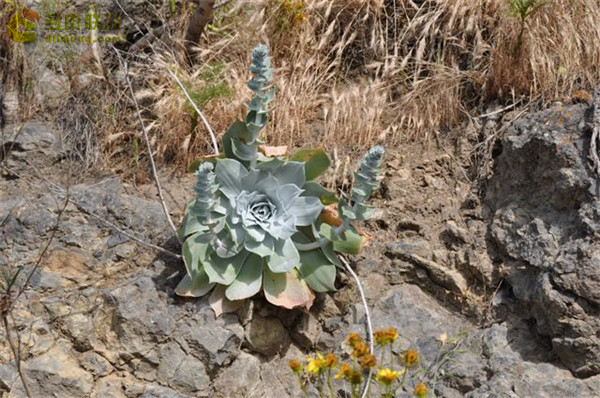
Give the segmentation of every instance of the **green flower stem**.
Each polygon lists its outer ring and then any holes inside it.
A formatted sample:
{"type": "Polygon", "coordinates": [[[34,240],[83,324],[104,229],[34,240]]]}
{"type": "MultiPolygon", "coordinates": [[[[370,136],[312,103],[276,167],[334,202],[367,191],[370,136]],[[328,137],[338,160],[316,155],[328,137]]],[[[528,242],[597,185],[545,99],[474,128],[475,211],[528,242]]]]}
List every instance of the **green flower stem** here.
{"type": "Polygon", "coordinates": [[[323,237],[314,242],[308,243],[293,242],[295,246],[298,251],[308,251],[318,249],[326,245],[326,244],[330,241],[326,238],[323,237]]]}
{"type": "Polygon", "coordinates": [[[331,375],[331,368],[329,368],[328,371],[327,378],[327,382],[330,393],[330,397],[332,398],[336,398],[335,397],[332,380],[331,375]]]}

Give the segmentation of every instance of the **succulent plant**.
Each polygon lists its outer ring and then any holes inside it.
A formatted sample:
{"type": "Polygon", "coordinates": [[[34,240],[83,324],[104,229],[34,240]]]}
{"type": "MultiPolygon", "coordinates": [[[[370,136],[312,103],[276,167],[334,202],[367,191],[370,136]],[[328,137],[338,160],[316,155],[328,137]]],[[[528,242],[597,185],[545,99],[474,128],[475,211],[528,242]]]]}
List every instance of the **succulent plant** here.
{"type": "Polygon", "coordinates": [[[356,183],[350,199],[353,205],[339,199],[341,224],[333,228],[320,218],[326,205],[337,202],[335,195],[313,180],[328,168],[330,161],[323,150],[300,150],[290,158],[265,156],[259,151],[260,133],[267,123],[268,103],[273,99],[274,91],[270,84],[271,78],[270,60],[266,46],[258,46],[252,53],[252,79],[247,85],[255,93],[249,105],[246,120],[235,122],[223,137],[224,154],[217,158],[206,158],[197,164],[196,198],[187,208],[184,221],[179,231],[187,273],[175,291],[180,295],[198,297],[213,291],[210,300],[216,313],[262,291],[271,303],[288,308],[311,306],[315,292],[335,291],[336,266],[340,265],[335,251],[358,253],[364,240],[352,226],[352,221],[366,219],[371,209],[365,203],[379,183],[379,169],[384,150],[380,147],[371,148],[355,177],[356,183]]]}

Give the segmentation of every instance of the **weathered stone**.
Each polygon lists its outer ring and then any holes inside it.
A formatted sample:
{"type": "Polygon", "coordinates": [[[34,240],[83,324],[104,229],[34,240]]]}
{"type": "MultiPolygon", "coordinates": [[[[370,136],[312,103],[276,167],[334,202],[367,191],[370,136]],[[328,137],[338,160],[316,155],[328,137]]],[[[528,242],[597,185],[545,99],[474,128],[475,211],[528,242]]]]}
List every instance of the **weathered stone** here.
{"type": "Polygon", "coordinates": [[[82,367],[89,372],[95,377],[103,377],[108,375],[112,372],[113,368],[109,362],[105,358],[98,354],[92,351],[84,352],[79,359],[79,362],[82,367]]]}
{"type": "Polygon", "coordinates": [[[92,388],[93,378],[89,373],[82,369],[69,353],[59,346],[40,356],[30,360],[25,363],[26,374],[30,381],[30,386],[35,393],[35,395],[40,397],[44,396],[71,397],[76,398],[89,396],[92,388]]]}
{"type": "Polygon", "coordinates": [[[3,140],[0,145],[12,152],[18,151],[23,152],[48,148],[55,142],[55,133],[47,124],[36,122],[27,122],[27,123],[16,125],[9,125],[4,128],[3,140]]]}
{"type": "Polygon", "coordinates": [[[314,348],[316,345],[322,332],[321,326],[317,318],[312,313],[304,313],[292,331],[292,336],[295,342],[302,347],[307,349],[314,348]]]}
{"type": "Polygon", "coordinates": [[[233,397],[250,396],[250,393],[253,392],[261,381],[260,373],[261,365],[260,360],[254,356],[242,352],[234,362],[218,376],[214,382],[215,397],[233,397]]]}
{"type": "Polygon", "coordinates": [[[551,339],[554,351],[573,372],[581,377],[600,373],[600,306],[600,245],[594,237],[600,233],[600,202],[596,191],[597,177],[588,166],[589,133],[582,128],[587,117],[583,104],[566,108],[554,108],[532,115],[517,122],[509,129],[507,137],[502,141],[502,152],[496,161],[495,171],[486,194],[487,212],[491,219],[490,228],[491,236],[498,247],[507,273],[506,280],[511,286],[516,297],[535,319],[537,332],[551,339]]]}
{"type": "Polygon", "coordinates": [[[390,256],[406,257],[408,256],[417,255],[421,257],[426,259],[430,259],[432,254],[432,250],[430,244],[425,240],[420,238],[416,238],[394,243],[387,244],[387,251],[390,256]]]}
{"type": "Polygon", "coordinates": [[[445,231],[446,235],[450,238],[455,242],[459,244],[462,244],[470,242],[469,233],[467,230],[462,228],[457,225],[455,221],[450,220],[446,222],[445,231]]]}
{"type": "Polygon", "coordinates": [[[97,381],[93,391],[92,390],[91,398],[127,398],[123,391],[123,382],[121,377],[115,376],[108,376],[110,377],[105,377],[97,381]]]}
{"type": "Polygon", "coordinates": [[[253,350],[264,355],[274,355],[288,342],[289,337],[287,332],[279,319],[272,317],[263,317],[255,314],[248,327],[246,339],[253,350]]]}

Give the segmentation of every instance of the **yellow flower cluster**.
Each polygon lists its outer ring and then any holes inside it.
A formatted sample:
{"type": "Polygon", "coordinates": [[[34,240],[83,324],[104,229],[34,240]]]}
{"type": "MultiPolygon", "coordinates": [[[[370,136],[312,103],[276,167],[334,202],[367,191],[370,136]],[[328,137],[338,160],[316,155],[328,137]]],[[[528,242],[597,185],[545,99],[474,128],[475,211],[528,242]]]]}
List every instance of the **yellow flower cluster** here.
{"type": "Polygon", "coordinates": [[[375,342],[381,346],[383,346],[394,343],[396,339],[397,339],[399,335],[398,331],[394,327],[386,330],[378,330],[374,332],[374,338],[375,342]]]}
{"type": "MultiPolygon", "coordinates": [[[[290,360],[289,366],[293,373],[297,374],[304,391],[306,381],[317,383],[318,390],[322,392],[323,383],[325,379],[330,390],[334,391],[332,381],[343,379],[351,384],[353,397],[360,391],[359,387],[370,370],[376,370],[374,378],[381,386],[385,387],[385,396],[392,396],[398,387],[403,385],[409,370],[419,365],[419,353],[414,349],[409,349],[403,352],[400,359],[404,366],[401,370],[385,367],[381,367],[377,369],[378,363],[376,356],[370,350],[368,345],[358,333],[350,333],[345,340],[347,351],[351,359],[351,363],[340,362],[332,352],[325,355],[317,352],[315,355],[307,357],[305,366],[297,360],[290,360]],[[331,371],[337,368],[335,376],[331,371]]],[[[388,345],[392,363],[394,355],[392,346],[399,336],[398,331],[394,328],[374,331],[374,340],[382,349],[388,345]]],[[[416,398],[426,398],[428,393],[426,385],[420,381],[415,387],[413,393],[416,398]]],[[[384,357],[382,352],[381,362],[384,357]]]]}
{"type": "Polygon", "coordinates": [[[316,358],[312,357],[307,358],[307,362],[306,371],[314,375],[317,375],[324,372],[325,370],[334,368],[337,363],[337,359],[333,353],[328,353],[325,357],[321,354],[317,352],[316,358]]]}

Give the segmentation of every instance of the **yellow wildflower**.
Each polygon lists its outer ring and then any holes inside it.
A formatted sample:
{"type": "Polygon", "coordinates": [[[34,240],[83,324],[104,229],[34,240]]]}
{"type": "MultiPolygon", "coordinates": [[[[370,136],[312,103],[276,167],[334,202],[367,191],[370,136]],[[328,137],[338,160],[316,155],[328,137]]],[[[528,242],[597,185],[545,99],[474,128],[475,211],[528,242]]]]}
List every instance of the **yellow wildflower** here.
{"type": "Polygon", "coordinates": [[[352,370],[349,364],[343,363],[340,366],[338,373],[334,376],[335,379],[346,378],[348,378],[351,373],[352,370]]]}
{"type": "Polygon", "coordinates": [[[300,362],[297,360],[293,359],[289,361],[289,366],[291,370],[295,373],[297,373],[301,371],[302,370],[302,366],[300,362]]]}
{"type": "Polygon", "coordinates": [[[419,383],[418,383],[414,390],[414,396],[418,398],[426,398],[427,394],[427,388],[425,384],[421,382],[419,383]]]}
{"type": "Polygon", "coordinates": [[[306,370],[310,373],[316,375],[320,373],[325,369],[326,365],[324,357],[319,353],[317,353],[317,358],[315,358],[311,357],[307,358],[307,363],[306,370]]]}
{"type": "Polygon", "coordinates": [[[354,348],[351,354],[352,357],[359,358],[369,353],[369,349],[367,345],[364,341],[361,341],[357,343],[352,347],[354,348]]]}
{"type": "Polygon", "coordinates": [[[368,369],[372,368],[376,366],[376,357],[372,354],[368,354],[361,357],[359,362],[361,367],[364,369],[368,369]]]}
{"type": "Polygon", "coordinates": [[[383,346],[394,342],[398,337],[399,336],[398,331],[394,328],[389,328],[391,329],[383,330],[379,330],[375,331],[374,336],[375,341],[380,345],[383,346]]]}
{"type": "Polygon", "coordinates": [[[391,385],[391,384],[397,380],[399,376],[404,372],[400,371],[395,371],[391,369],[387,368],[382,368],[384,369],[379,369],[376,378],[377,381],[387,386],[391,385]]]}
{"type": "Polygon", "coordinates": [[[337,364],[337,360],[336,356],[332,353],[327,354],[327,355],[324,360],[324,364],[326,368],[333,368],[337,364]]]}
{"type": "Polygon", "coordinates": [[[354,333],[349,333],[346,339],[346,343],[353,348],[354,348],[355,345],[359,343],[362,343],[363,341],[362,337],[357,333],[352,332],[354,333]]]}
{"type": "Polygon", "coordinates": [[[419,356],[417,351],[413,349],[410,349],[405,352],[404,357],[404,362],[407,367],[410,367],[418,363],[419,357],[419,356]]]}
{"type": "Polygon", "coordinates": [[[349,377],[350,383],[354,385],[357,385],[362,383],[362,375],[361,371],[352,371],[349,377]]]}

